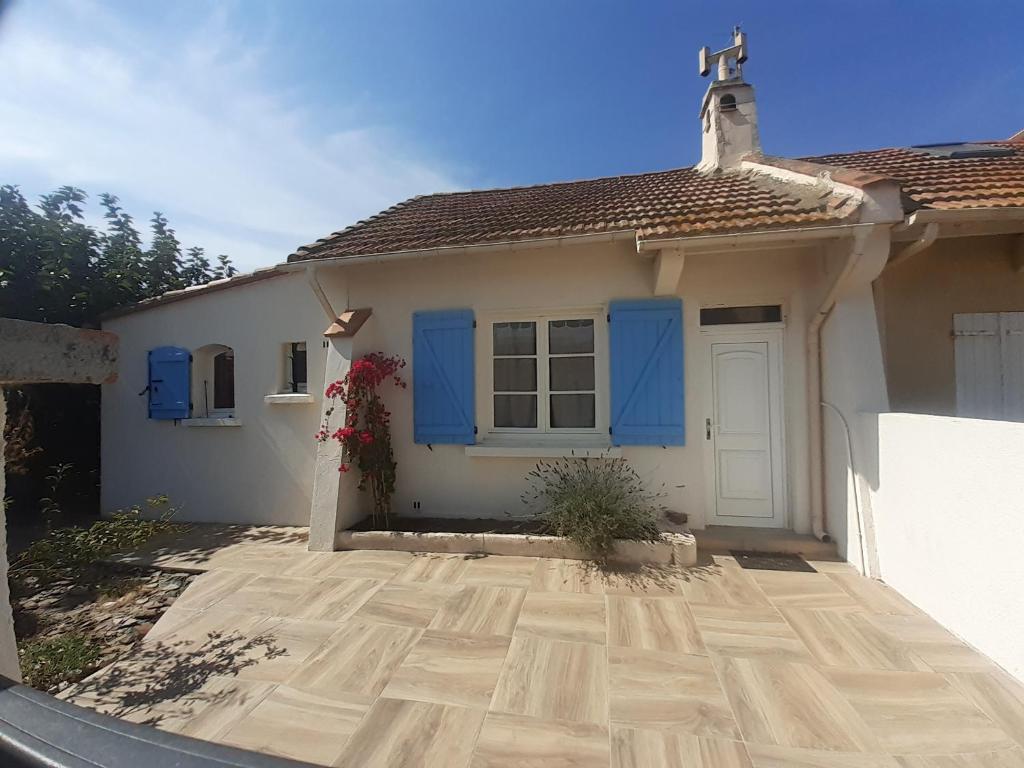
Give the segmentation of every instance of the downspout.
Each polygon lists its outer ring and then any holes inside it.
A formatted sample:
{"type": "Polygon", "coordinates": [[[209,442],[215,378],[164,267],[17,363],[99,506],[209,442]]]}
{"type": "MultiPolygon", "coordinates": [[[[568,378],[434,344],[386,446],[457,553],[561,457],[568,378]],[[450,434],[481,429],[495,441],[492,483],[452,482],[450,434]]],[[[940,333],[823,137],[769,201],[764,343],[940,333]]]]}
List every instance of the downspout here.
{"type": "Polygon", "coordinates": [[[821,349],[821,328],[833,310],[839,293],[859,263],[864,250],[864,244],[871,229],[857,229],[854,234],[854,243],[844,265],[809,324],[807,344],[808,370],[809,437],[810,443],[811,519],[813,535],[821,541],[830,542],[832,537],[827,533],[824,501],[823,462],[822,404],[821,386],[822,372],[821,349]]]}

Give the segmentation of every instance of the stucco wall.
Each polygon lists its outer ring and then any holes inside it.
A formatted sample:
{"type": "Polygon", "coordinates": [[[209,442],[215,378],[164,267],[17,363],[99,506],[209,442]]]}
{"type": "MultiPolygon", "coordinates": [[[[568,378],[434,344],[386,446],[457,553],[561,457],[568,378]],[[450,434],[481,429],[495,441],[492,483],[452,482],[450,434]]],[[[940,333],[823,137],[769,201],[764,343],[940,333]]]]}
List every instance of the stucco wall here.
{"type": "MultiPolygon", "coordinates": [[[[122,506],[150,493],[165,492],[187,505],[184,515],[197,519],[308,524],[318,406],[268,406],[261,400],[276,384],[280,343],[292,340],[308,340],[310,391],[320,398],[323,379],[322,333],[327,321],[302,275],[277,278],[117,319],[108,324],[122,338],[122,380],[104,392],[104,506],[122,506]],[[230,344],[236,351],[237,413],[245,426],[233,429],[195,429],[147,420],[144,396],[146,350],[163,343],[193,348],[209,343],[230,344]]],[[[360,346],[412,358],[411,317],[415,310],[470,307],[477,311],[606,305],[609,299],[652,296],[653,260],[637,254],[631,243],[609,243],[493,254],[463,254],[389,263],[320,268],[321,282],[335,307],[373,307],[373,317],[358,335],[360,346]]],[[[698,328],[700,303],[786,303],[787,317],[784,346],[787,455],[790,524],[805,532],[809,528],[805,386],[805,333],[809,300],[822,292],[825,261],[819,252],[773,250],[762,253],[688,256],[679,288],[684,301],[687,446],[679,448],[634,447],[624,453],[652,486],[664,487],[669,507],[688,512],[696,528],[704,525],[706,388],[703,384],[706,351],[698,328]]],[[[399,476],[394,506],[398,513],[411,514],[416,500],[423,515],[471,516],[521,514],[524,479],[535,459],[467,456],[463,446],[412,444],[412,392],[389,392],[399,476]]]]}
{"type": "Polygon", "coordinates": [[[863,417],[878,430],[879,459],[871,493],[881,577],[925,611],[1018,677],[1024,680],[1024,613],[1021,609],[1021,596],[1024,592],[1024,559],[1019,552],[1024,532],[1024,424],[897,413],[863,417]]]}
{"type": "Polygon", "coordinates": [[[891,406],[893,410],[940,415],[956,415],[956,393],[952,317],[956,313],[1024,311],[1024,276],[1012,270],[1010,259],[1013,237],[969,237],[938,240],[926,251],[886,270],[876,284],[875,289],[884,336],[885,360],[891,406]]]}

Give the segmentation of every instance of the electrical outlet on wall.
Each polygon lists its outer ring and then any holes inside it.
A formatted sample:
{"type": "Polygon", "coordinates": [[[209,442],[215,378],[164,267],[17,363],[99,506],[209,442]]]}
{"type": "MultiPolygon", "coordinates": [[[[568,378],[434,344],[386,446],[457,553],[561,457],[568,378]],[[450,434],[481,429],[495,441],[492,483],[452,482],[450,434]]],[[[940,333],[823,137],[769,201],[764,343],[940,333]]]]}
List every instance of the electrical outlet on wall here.
{"type": "Polygon", "coordinates": [[[419,501],[413,501],[412,504],[412,508],[415,510],[419,510],[421,507],[421,502],[419,501]]]}

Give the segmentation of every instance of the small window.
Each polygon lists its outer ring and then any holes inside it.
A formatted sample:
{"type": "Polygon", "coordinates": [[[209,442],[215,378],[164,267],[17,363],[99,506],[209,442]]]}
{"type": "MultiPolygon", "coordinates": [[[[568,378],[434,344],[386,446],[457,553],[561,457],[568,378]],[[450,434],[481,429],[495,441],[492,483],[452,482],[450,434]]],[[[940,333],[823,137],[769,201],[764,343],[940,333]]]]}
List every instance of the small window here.
{"type": "Polygon", "coordinates": [[[724,94],[720,100],[720,111],[733,111],[737,109],[736,97],[732,94],[724,94]]]}
{"type": "Polygon", "coordinates": [[[235,416],[235,362],[234,351],[231,347],[220,344],[211,344],[196,349],[193,353],[192,380],[192,417],[197,418],[224,418],[235,416]]]}
{"type": "Polygon", "coordinates": [[[758,305],[756,306],[741,306],[701,308],[700,313],[700,326],[710,326],[734,324],[776,323],[782,322],[782,305],[758,305]]]}
{"type": "Polygon", "coordinates": [[[284,345],[284,369],[285,373],[284,392],[291,393],[308,393],[307,368],[307,348],[305,342],[291,342],[284,345]]]}
{"type": "Polygon", "coordinates": [[[233,410],[235,405],[234,380],[234,358],[233,351],[229,350],[215,354],[213,361],[213,408],[218,411],[233,410]]]}

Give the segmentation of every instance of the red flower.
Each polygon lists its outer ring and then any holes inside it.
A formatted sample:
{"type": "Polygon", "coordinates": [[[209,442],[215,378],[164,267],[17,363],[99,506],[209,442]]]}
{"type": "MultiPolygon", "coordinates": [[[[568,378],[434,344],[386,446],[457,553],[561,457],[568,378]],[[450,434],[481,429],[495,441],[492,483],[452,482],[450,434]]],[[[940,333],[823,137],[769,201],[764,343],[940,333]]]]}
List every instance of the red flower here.
{"type": "Polygon", "coordinates": [[[338,470],[339,472],[343,473],[347,473],[350,469],[349,465],[344,463],[339,465],[338,470]]]}
{"type": "Polygon", "coordinates": [[[368,445],[374,443],[374,437],[372,433],[368,431],[363,431],[359,433],[359,441],[364,445],[368,445]]]}

